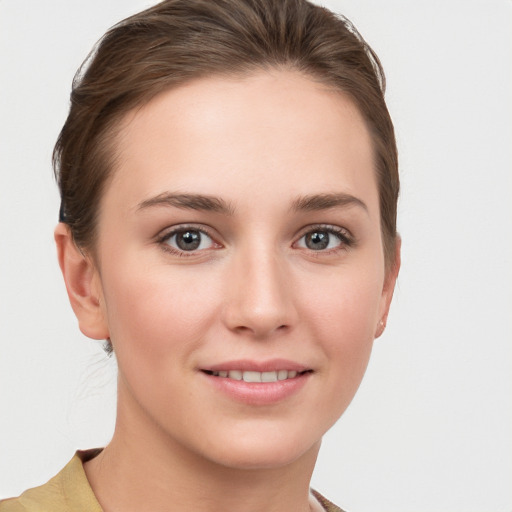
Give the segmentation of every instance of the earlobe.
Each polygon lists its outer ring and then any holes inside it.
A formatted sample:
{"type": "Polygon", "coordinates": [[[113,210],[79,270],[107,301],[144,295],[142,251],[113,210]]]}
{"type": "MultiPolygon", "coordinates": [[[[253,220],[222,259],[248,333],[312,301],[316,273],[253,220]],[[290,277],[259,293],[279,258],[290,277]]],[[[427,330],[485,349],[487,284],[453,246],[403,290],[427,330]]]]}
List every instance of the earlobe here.
{"type": "Polygon", "coordinates": [[[377,338],[381,336],[386,327],[388,314],[401,264],[401,239],[399,235],[396,236],[395,251],[395,255],[392,264],[386,273],[383,288],[381,300],[381,307],[379,313],[379,318],[374,337],[377,338]]]}
{"type": "Polygon", "coordinates": [[[70,303],[77,319],[82,333],[92,339],[105,339],[110,336],[104,310],[102,306],[102,291],[98,273],[91,257],[79,250],[74,241],[69,226],[63,223],[59,223],[56,228],[54,234],[58,255],[58,260],[64,279],[70,303]]]}
{"type": "Polygon", "coordinates": [[[381,336],[383,333],[386,327],[386,324],[387,318],[382,318],[378,323],[374,336],[375,339],[381,336]]]}

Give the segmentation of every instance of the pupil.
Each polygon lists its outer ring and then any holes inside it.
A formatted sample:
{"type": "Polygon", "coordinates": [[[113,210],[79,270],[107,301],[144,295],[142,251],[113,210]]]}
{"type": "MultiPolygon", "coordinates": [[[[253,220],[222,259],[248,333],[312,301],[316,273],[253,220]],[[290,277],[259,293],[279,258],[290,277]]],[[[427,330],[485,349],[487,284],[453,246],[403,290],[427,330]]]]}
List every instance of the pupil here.
{"type": "Polygon", "coordinates": [[[194,250],[198,248],[201,240],[200,233],[196,231],[186,231],[176,235],[176,242],[179,248],[186,251],[194,250]]]}
{"type": "Polygon", "coordinates": [[[315,250],[319,250],[324,249],[328,246],[329,240],[329,234],[326,232],[314,232],[306,235],[306,246],[310,249],[315,250]]]}

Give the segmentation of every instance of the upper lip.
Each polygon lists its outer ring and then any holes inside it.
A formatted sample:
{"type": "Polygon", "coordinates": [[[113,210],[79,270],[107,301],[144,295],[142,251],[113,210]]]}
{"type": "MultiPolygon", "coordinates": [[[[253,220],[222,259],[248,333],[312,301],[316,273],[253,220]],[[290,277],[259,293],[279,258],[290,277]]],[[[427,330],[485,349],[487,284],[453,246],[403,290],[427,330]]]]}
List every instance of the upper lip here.
{"type": "Polygon", "coordinates": [[[310,370],[312,369],[294,361],[283,359],[275,359],[263,361],[245,360],[234,360],[206,366],[199,368],[203,371],[210,371],[214,372],[221,371],[229,371],[233,370],[250,371],[265,372],[283,370],[302,372],[310,370]]]}

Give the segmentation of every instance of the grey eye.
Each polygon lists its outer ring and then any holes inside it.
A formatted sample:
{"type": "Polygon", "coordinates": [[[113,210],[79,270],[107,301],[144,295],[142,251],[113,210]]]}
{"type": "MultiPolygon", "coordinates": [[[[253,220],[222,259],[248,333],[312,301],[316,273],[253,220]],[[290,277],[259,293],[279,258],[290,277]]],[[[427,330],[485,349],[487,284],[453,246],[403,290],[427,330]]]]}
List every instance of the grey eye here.
{"type": "Polygon", "coordinates": [[[325,229],[317,229],[307,233],[299,240],[298,245],[300,247],[315,251],[319,251],[336,248],[342,245],[341,235],[337,234],[325,229]]]}
{"type": "Polygon", "coordinates": [[[307,248],[314,250],[322,250],[328,247],[330,239],[330,234],[326,232],[320,232],[316,231],[318,232],[308,233],[305,237],[305,244],[307,248]]]}
{"type": "Polygon", "coordinates": [[[196,229],[184,229],[173,233],[167,240],[166,243],[170,246],[181,251],[188,251],[186,252],[205,249],[212,247],[213,243],[212,239],[205,233],[196,229]]]}

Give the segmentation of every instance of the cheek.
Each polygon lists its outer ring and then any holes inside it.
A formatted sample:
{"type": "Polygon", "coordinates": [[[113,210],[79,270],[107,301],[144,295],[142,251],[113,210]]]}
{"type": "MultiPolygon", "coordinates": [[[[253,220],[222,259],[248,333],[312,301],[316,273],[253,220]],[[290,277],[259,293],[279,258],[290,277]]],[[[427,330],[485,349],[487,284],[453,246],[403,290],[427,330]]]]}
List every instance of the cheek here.
{"type": "Polygon", "coordinates": [[[108,320],[122,384],[119,388],[119,407],[132,409],[134,403],[138,404],[134,410],[144,409],[164,424],[186,425],[194,411],[188,404],[193,404],[194,382],[183,378],[194,374],[196,362],[195,355],[204,342],[205,336],[216,316],[215,291],[216,284],[212,276],[208,282],[187,272],[178,272],[165,265],[142,268],[140,259],[132,265],[119,264],[108,273],[109,279],[105,285],[106,299],[108,306],[108,320]],[[172,418],[172,411],[182,411],[178,418],[172,418]],[[172,409],[164,407],[166,403],[174,404],[172,409]],[[201,289],[208,289],[208,293],[201,293],[201,289]]]}
{"type": "Polygon", "coordinates": [[[318,319],[314,324],[332,340],[334,348],[342,342],[349,344],[358,344],[358,340],[365,339],[373,339],[382,293],[382,279],[379,273],[370,274],[363,272],[341,272],[328,276],[324,279],[323,286],[311,287],[310,282],[303,285],[303,295],[309,300],[304,300],[305,307],[309,308],[309,313],[318,319]]]}
{"type": "Polygon", "coordinates": [[[131,351],[144,350],[144,357],[154,356],[159,359],[169,354],[170,346],[177,348],[178,352],[172,351],[173,356],[179,356],[180,351],[192,350],[200,341],[201,335],[215,316],[216,304],[214,299],[217,295],[216,284],[212,276],[206,280],[191,272],[173,271],[171,267],[161,265],[150,268],[142,266],[140,261],[119,263],[104,274],[110,276],[105,285],[105,293],[108,306],[107,316],[113,344],[121,352],[124,346],[130,346],[131,351]],[[202,293],[202,289],[207,289],[209,293],[202,293]]]}
{"type": "Polygon", "coordinates": [[[347,274],[341,273],[328,279],[323,288],[317,288],[314,297],[310,294],[308,317],[313,330],[312,338],[320,345],[328,363],[329,378],[344,390],[347,396],[343,400],[350,400],[357,389],[365,371],[371,352],[378,318],[382,287],[380,274],[371,275],[357,272],[347,274]]]}

